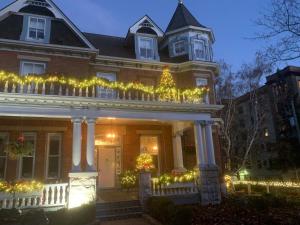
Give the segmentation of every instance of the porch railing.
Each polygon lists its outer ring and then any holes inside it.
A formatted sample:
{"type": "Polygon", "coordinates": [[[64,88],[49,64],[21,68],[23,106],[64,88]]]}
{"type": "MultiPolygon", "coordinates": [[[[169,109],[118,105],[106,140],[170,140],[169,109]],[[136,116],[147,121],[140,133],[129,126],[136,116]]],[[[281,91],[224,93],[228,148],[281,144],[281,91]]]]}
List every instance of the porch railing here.
{"type": "Polygon", "coordinates": [[[159,184],[156,182],[152,180],[152,196],[172,196],[183,195],[194,194],[198,193],[197,185],[193,182],[189,183],[176,183],[167,185],[165,184],[159,184]]]}
{"type": "MultiPolygon", "coordinates": [[[[160,94],[155,93],[153,94],[149,94],[142,91],[128,90],[125,91],[121,90],[113,90],[108,88],[104,88],[99,86],[93,86],[85,88],[76,87],[68,85],[63,84],[51,83],[37,83],[33,82],[26,84],[16,84],[11,81],[7,81],[3,82],[0,82],[0,92],[4,93],[44,95],[55,96],[83,97],[90,98],[106,99],[125,100],[131,100],[147,102],[159,102],[163,100],[160,98],[160,94]]],[[[172,100],[167,101],[176,104],[209,104],[208,93],[197,99],[192,99],[187,96],[177,96],[172,100]]]]}
{"type": "Polygon", "coordinates": [[[64,207],[67,205],[68,193],[68,183],[63,183],[59,184],[46,184],[41,192],[31,193],[21,194],[23,193],[18,193],[14,195],[7,193],[0,193],[0,209],[9,209],[13,208],[22,209],[38,208],[39,207],[43,208],[58,207],[64,207]]]}

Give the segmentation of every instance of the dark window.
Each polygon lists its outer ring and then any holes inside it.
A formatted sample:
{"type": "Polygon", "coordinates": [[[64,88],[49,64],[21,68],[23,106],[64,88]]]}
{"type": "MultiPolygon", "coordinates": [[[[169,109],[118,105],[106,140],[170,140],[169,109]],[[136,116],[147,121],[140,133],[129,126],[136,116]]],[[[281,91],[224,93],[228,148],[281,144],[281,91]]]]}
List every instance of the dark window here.
{"type": "Polygon", "coordinates": [[[6,166],[7,158],[7,154],[5,153],[5,149],[8,142],[8,135],[6,134],[1,134],[0,132],[0,179],[4,179],[5,178],[6,166]]]}

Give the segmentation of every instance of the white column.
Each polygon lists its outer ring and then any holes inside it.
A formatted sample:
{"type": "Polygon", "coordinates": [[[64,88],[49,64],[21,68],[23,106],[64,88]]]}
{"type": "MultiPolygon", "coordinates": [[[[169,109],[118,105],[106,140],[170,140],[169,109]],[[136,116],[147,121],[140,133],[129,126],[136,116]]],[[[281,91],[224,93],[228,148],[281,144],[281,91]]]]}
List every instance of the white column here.
{"type": "Polygon", "coordinates": [[[206,138],[206,146],[207,152],[208,164],[213,165],[217,164],[216,163],[215,158],[214,146],[212,132],[212,124],[214,124],[210,121],[207,121],[205,126],[206,138]]]}
{"type": "Polygon", "coordinates": [[[75,118],[72,120],[73,124],[73,141],[72,160],[72,172],[81,172],[81,146],[82,140],[81,129],[82,119],[80,118],[75,118]]]}
{"type": "Polygon", "coordinates": [[[95,141],[95,121],[96,121],[93,117],[92,119],[88,119],[86,120],[87,126],[87,149],[86,153],[87,165],[87,171],[92,172],[97,171],[95,170],[94,161],[95,141]]]}
{"type": "Polygon", "coordinates": [[[205,158],[205,154],[203,138],[202,128],[201,121],[195,121],[194,126],[195,143],[196,149],[197,164],[198,166],[207,164],[205,158]]]}
{"type": "Polygon", "coordinates": [[[183,157],[182,146],[182,142],[181,138],[182,136],[182,132],[177,131],[173,136],[173,149],[174,167],[174,172],[184,172],[187,170],[184,168],[183,157]]]}

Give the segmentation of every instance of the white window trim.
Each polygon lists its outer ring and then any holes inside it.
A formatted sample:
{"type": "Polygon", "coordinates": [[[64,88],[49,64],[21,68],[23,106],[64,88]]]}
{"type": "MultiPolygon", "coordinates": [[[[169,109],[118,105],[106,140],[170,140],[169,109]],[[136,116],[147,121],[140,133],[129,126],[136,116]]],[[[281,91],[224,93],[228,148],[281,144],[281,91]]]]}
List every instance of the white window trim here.
{"type": "MultiPolygon", "coordinates": [[[[6,178],[7,166],[8,160],[8,156],[6,152],[6,156],[0,156],[0,158],[5,158],[4,173],[3,179],[5,180],[6,178]]],[[[7,138],[6,143],[8,144],[9,142],[9,137],[10,139],[9,134],[10,133],[4,132],[0,132],[0,137],[5,137],[7,138]]],[[[1,177],[0,179],[2,179],[1,177]]]]}
{"type": "Polygon", "coordinates": [[[28,24],[27,31],[26,40],[28,40],[38,42],[43,42],[45,41],[46,31],[47,23],[46,25],[47,21],[46,18],[42,17],[34,16],[29,16],[28,19],[28,24]],[[42,39],[38,39],[32,38],[29,36],[30,24],[31,19],[43,20],[45,25],[44,26],[44,38],[42,39]]]}
{"type": "Polygon", "coordinates": [[[140,153],[142,153],[141,144],[141,138],[144,137],[156,137],[158,142],[157,145],[158,143],[158,155],[157,153],[158,159],[158,163],[157,174],[160,175],[161,173],[161,152],[160,139],[159,135],[155,134],[141,134],[139,138],[140,146],[139,145],[140,151],[140,153]]]}
{"type": "Polygon", "coordinates": [[[33,157],[33,162],[32,173],[32,177],[30,178],[23,178],[22,175],[23,157],[22,156],[19,160],[18,173],[18,179],[29,180],[33,179],[35,175],[35,163],[36,153],[37,139],[37,135],[38,134],[29,132],[26,132],[22,133],[24,136],[26,141],[26,136],[32,136],[34,139],[34,150],[33,154],[34,153],[32,157],[33,157]]]}
{"type": "MultiPolygon", "coordinates": [[[[61,167],[62,149],[62,134],[60,133],[48,133],[47,136],[47,150],[46,167],[46,178],[49,179],[60,179],[61,177],[61,167]],[[51,136],[55,136],[59,137],[60,144],[59,147],[59,155],[55,155],[59,157],[58,165],[58,177],[50,177],[49,174],[49,162],[50,144],[50,140],[51,136]]],[[[52,156],[54,156],[53,154],[52,156]]]]}
{"type": "Polygon", "coordinates": [[[46,71],[46,63],[43,62],[33,61],[22,60],[21,63],[20,69],[20,73],[22,76],[26,76],[27,75],[23,73],[24,69],[24,66],[27,62],[27,64],[31,64],[29,63],[36,65],[42,65],[44,67],[44,71],[46,71]]]}
{"type": "Polygon", "coordinates": [[[208,84],[208,78],[201,77],[197,77],[195,78],[196,82],[196,86],[199,87],[201,86],[199,85],[198,84],[198,80],[203,80],[204,81],[205,80],[206,81],[206,85],[203,86],[207,86],[208,84]]]}
{"type": "Polygon", "coordinates": [[[180,41],[175,41],[173,44],[173,54],[176,56],[178,56],[186,54],[187,52],[185,48],[185,40],[178,40],[180,41]],[[177,52],[176,51],[176,45],[180,43],[183,43],[184,51],[179,53],[177,52]]]}
{"type": "Polygon", "coordinates": [[[141,59],[148,60],[155,60],[155,53],[154,42],[154,38],[152,38],[148,36],[138,36],[138,48],[139,54],[141,59]],[[152,44],[152,57],[143,57],[141,54],[141,43],[143,39],[146,40],[150,40],[152,44]]]}

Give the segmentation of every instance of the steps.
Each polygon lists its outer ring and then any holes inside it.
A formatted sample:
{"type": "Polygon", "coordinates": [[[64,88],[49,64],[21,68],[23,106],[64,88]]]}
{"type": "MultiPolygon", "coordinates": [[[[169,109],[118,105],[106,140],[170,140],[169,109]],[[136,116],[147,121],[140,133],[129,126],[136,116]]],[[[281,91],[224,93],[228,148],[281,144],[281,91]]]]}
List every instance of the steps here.
{"type": "Polygon", "coordinates": [[[122,219],[133,218],[142,216],[143,212],[142,208],[139,201],[135,200],[136,201],[123,201],[119,202],[101,203],[97,203],[96,206],[96,218],[101,221],[115,220],[122,219]]]}

